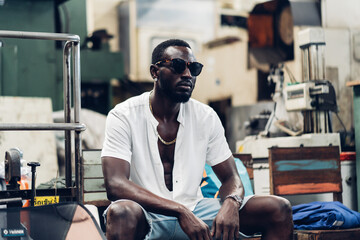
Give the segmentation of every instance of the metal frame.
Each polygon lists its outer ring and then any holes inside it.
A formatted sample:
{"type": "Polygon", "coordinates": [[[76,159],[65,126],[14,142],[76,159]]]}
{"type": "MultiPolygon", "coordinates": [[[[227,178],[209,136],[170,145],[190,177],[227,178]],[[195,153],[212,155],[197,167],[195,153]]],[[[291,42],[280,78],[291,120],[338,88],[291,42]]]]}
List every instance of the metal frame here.
{"type": "Polygon", "coordinates": [[[80,181],[82,176],[81,169],[81,132],[86,129],[85,125],[80,123],[81,96],[80,81],[81,77],[80,68],[80,38],[78,35],[54,33],[32,32],[10,31],[0,31],[0,38],[36,39],[43,40],[65,41],[63,52],[63,69],[64,103],[64,119],[65,123],[39,124],[21,124],[0,123],[0,131],[49,131],[65,130],[65,170],[66,188],[72,188],[71,151],[71,131],[74,131],[75,135],[74,143],[75,151],[75,184],[76,190],[75,195],[77,202],[82,202],[82,188],[80,181]],[[71,100],[73,100],[74,110],[74,122],[71,121],[71,100]],[[73,86],[74,90],[72,95],[71,86],[71,82],[73,82],[73,86]]]}

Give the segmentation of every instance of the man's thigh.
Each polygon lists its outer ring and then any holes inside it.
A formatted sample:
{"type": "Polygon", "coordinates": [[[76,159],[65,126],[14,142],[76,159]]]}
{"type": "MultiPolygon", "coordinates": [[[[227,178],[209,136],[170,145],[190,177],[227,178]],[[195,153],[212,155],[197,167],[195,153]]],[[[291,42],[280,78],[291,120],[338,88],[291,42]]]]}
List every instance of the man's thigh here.
{"type": "MultiPolygon", "coordinates": [[[[176,217],[167,216],[159,214],[148,212],[139,205],[143,211],[149,226],[149,231],[145,238],[147,240],[164,239],[164,235],[168,240],[181,240],[188,239],[187,235],[183,232],[180,226],[176,217]]],[[[194,214],[208,225],[209,229],[212,227],[212,223],[218,212],[221,207],[220,199],[210,198],[205,198],[198,202],[193,212],[194,214]]],[[[244,199],[244,205],[252,196],[244,199]]],[[[104,215],[106,218],[106,210],[104,215]]],[[[121,199],[117,201],[122,201],[121,199]]]]}
{"type": "MultiPolygon", "coordinates": [[[[166,236],[166,239],[176,240],[180,240],[188,239],[187,235],[182,230],[176,217],[171,217],[153,213],[145,211],[145,215],[148,220],[150,227],[150,231],[146,239],[152,239],[150,240],[159,239],[164,239],[164,236],[166,236]]],[[[200,201],[196,206],[193,212],[196,216],[205,222],[209,227],[211,229],[213,219],[215,218],[221,206],[221,205],[218,199],[213,199],[205,198],[200,201]]]]}
{"type": "MultiPolygon", "coordinates": [[[[147,212],[145,215],[148,215],[152,222],[151,231],[148,239],[163,239],[166,235],[166,239],[173,240],[181,240],[188,239],[187,235],[183,232],[176,218],[147,212]]],[[[193,212],[195,216],[199,218],[207,224],[211,231],[213,221],[221,207],[220,199],[210,198],[204,198],[197,204],[193,212]]],[[[246,205],[248,201],[254,196],[252,195],[244,198],[244,202],[242,208],[246,205]]],[[[246,237],[250,237],[240,232],[241,238],[246,237]]]]}

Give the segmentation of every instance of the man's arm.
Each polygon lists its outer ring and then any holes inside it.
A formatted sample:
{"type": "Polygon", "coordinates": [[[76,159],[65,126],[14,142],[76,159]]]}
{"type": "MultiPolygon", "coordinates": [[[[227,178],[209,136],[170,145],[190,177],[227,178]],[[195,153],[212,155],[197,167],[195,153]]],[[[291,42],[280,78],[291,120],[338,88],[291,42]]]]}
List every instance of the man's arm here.
{"type": "Polygon", "coordinates": [[[213,236],[217,239],[221,239],[221,234],[224,240],[236,238],[237,240],[239,237],[239,230],[240,226],[239,217],[239,203],[232,198],[226,198],[227,196],[232,195],[236,195],[243,199],[244,195],[244,189],[233,158],[232,156],[225,161],[212,167],[214,172],[222,183],[222,185],[219,190],[220,197],[223,202],[222,206],[214,220],[211,232],[213,236]]]}
{"type": "Polygon", "coordinates": [[[148,211],[165,215],[177,217],[180,225],[184,231],[189,237],[191,239],[210,239],[210,232],[206,224],[195,216],[189,209],[182,205],[173,201],[160,197],[134,183],[129,180],[130,172],[130,164],[124,160],[112,157],[102,157],[102,163],[105,186],[109,200],[126,199],[135,201],[148,211]]]}
{"type": "Polygon", "coordinates": [[[227,160],[223,162],[212,167],[213,170],[216,175],[222,184],[219,190],[219,194],[223,202],[228,195],[232,195],[234,194],[240,196],[242,199],[244,196],[244,190],[239,174],[238,174],[234,159],[231,155],[227,160]]]}

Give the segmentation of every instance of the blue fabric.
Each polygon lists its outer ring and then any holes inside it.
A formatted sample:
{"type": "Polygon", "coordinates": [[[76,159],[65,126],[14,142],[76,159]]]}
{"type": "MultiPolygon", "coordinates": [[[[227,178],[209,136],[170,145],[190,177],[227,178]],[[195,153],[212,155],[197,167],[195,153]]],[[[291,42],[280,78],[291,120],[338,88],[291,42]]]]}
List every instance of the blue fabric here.
{"type": "Polygon", "coordinates": [[[346,229],[351,228],[360,227],[360,213],[352,210],[348,208],[340,202],[334,201],[336,202],[315,202],[304,204],[297,205],[292,207],[293,213],[294,228],[297,229],[309,230],[320,229],[346,229]]]}
{"type": "MultiPolygon", "coordinates": [[[[217,198],[218,196],[218,191],[221,185],[221,183],[214,172],[210,166],[206,164],[205,167],[205,171],[207,176],[202,178],[201,187],[202,193],[205,198],[217,198]]],[[[236,166],[244,187],[245,195],[246,196],[254,195],[254,194],[249,176],[247,172],[246,168],[240,159],[236,158],[234,158],[236,166]]]]}

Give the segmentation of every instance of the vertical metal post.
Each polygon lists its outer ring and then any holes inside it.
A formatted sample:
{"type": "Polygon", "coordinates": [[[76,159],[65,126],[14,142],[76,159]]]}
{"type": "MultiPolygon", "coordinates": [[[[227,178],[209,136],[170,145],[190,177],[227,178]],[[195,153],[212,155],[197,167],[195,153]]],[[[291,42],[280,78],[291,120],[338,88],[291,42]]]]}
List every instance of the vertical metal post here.
{"type": "MultiPolygon", "coordinates": [[[[81,96],[81,92],[80,73],[81,73],[80,68],[80,43],[76,42],[73,46],[73,73],[74,95],[74,123],[80,123],[81,96]]],[[[75,167],[76,177],[75,182],[77,191],[76,193],[76,197],[79,202],[83,202],[82,195],[82,190],[83,186],[80,182],[83,176],[81,165],[82,167],[81,148],[81,140],[80,136],[81,132],[79,131],[75,131],[75,167]]]]}
{"type": "MultiPolygon", "coordinates": [[[[64,123],[71,123],[71,58],[70,56],[71,52],[72,42],[67,41],[64,46],[63,67],[64,89],[64,123]]],[[[72,187],[72,172],[71,157],[72,153],[71,148],[71,131],[65,129],[65,181],[66,187],[72,187]]]]}
{"type": "Polygon", "coordinates": [[[309,67],[308,69],[309,63],[309,53],[308,48],[302,48],[301,54],[302,56],[302,66],[303,78],[303,82],[305,82],[309,81],[309,67]]]}
{"type": "Polygon", "coordinates": [[[311,45],[309,48],[309,80],[319,80],[317,79],[318,73],[318,66],[317,53],[317,49],[316,45],[311,45]]]}
{"type": "Polygon", "coordinates": [[[40,163],[38,162],[30,162],[26,164],[31,167],[32,180],[31,185],[31,206],[35,206],[36,187],[35,183],[36,179],[36,167],[40,166],[40,163]]]}
{"type": "Polygon", "coordinates": [[[3,67],[2,58],[2,51],[3,53],[2,49],[3,45],[2,47],[3,44],[1,40],[0,41],[0,95],[3,95],[2,88],[3,82],[2,77],[3,79],[3,74],[2,65],[3,67]]]}
{"type": "Polygon", "coordinates": [[[326,73],[325,66],[325,53],[324,55],[325,49],[325,45],[321,44],[317,45],[317,51],[318,57],[317,55],[318,63],[318,79],[316,80],[320,80],[325,79],[325,71],[326,73]]]}
{"type": "Polygon", "coordinates": [[[355,138],[356,159],[356,163],[357,189],[357,200],[358,212],[360,209],[360,85],[355,85],[353,88],[353,110],[354,118],[355,138]]]}

